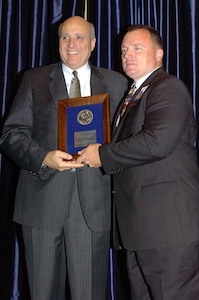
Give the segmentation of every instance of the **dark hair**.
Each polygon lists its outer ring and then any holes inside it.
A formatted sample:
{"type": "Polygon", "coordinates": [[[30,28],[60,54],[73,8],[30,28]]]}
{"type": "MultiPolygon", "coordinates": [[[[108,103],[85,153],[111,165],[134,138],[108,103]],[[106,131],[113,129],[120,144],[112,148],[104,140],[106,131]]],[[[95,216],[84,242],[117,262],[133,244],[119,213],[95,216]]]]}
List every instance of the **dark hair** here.
{"type": "Polygon", "coordinates": [[[142,29],[147,30],[150,34],[155,43],[162,49],[163,49],[163,41],[159,33],[154,27],[147,25],[132,25],[128,27],[127,32],[136,31],[134,30],[142,29]]]}

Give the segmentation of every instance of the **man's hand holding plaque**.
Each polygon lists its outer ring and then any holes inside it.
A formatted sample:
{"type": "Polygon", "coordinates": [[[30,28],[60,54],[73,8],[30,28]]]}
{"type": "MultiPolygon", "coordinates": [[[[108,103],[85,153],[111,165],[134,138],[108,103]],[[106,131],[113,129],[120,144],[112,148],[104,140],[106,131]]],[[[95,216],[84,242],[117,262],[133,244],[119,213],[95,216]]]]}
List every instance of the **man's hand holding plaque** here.
{"type": "Polygon", "coordinates": [[[98,168],[102,166],[99,154],[99,147],[102,145],[100,144],[91,144],[82,150],[78,152],[79,156],[76,161],[76,163],[77,165],[82,164],[86,165],[90,167],[98,168]]]}

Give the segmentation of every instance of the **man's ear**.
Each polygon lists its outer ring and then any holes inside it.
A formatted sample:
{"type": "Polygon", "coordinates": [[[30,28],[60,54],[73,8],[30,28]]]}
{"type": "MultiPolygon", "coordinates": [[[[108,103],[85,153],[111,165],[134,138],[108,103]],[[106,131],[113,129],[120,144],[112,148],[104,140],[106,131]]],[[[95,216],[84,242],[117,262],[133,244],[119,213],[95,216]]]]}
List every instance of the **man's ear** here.
{"type": "Polygon", "coordinates": [[[161,61],[163,57],[164,53],[163,49],[157,49],[156,52],[156,59],[159,61],[161,61]]]}
{"type": "Polygon", "coordinates": [[[91,41],[91,51],[93,51],[95,47],[96,42],[96,38],[93,38],[91,41]]]}

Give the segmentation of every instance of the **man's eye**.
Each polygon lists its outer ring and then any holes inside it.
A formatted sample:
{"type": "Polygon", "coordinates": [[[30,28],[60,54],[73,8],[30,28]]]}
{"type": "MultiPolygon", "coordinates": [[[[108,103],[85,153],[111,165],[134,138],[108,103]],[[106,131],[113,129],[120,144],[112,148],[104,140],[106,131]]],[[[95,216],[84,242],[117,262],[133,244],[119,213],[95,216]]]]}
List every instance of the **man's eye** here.
{"type": "Polygon", "coordinates": [[[121,51],[122,54],[125,54],[126,53],[126,49],[124,47],[121,51]]]}
{"type": "Polygon", "coordinates": [[[78,40],[82,40],[84,38],[81,36],[76,36],[77,41],[78,40]]]}
{"type": "Polygon", "coordinates": [[[63,36],[62,39],[65,40],[69,40],[69,37],[67,36],[63,36]]]}

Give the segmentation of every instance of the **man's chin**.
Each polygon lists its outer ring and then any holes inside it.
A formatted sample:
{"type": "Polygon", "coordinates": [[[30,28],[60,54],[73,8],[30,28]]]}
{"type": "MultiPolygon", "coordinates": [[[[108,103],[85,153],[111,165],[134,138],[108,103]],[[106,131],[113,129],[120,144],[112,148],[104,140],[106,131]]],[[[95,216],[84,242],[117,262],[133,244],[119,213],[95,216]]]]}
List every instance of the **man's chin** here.
{"type": "Polygon", "coordinates": [[[133,78],[135,74],[135,72],[131,69],[133,68],[128,68],[124,70],[127,76],[131,78],[133,78]]]}

